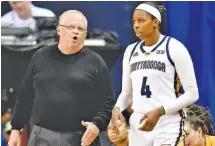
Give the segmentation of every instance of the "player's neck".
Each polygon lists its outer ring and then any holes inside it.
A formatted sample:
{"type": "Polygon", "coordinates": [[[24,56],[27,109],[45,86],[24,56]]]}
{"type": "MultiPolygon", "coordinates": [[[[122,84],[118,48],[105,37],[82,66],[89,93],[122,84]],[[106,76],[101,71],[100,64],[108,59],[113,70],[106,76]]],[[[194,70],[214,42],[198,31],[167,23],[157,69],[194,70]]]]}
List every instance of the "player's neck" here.
{"type": "Polygon", "coordinates": [[[202,143],[198,146],[206,146],[206,138],[207,137],[203,136],[201,142],[202,143]]]}
{"type": "Polygon", "coordinates": [[[151,46],[155,44],[159,41],[160,33],[159,31],[154,31],[149,37],[144,40],[145,44],[145,46],[151,46]]]}

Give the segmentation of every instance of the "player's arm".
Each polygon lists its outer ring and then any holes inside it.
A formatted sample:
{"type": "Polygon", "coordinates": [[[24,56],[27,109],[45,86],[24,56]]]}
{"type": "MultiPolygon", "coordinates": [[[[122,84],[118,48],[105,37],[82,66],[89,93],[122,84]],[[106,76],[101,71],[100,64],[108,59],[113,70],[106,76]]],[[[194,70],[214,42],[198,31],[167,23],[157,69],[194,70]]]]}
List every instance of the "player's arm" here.
{"type": "Polygon", "coordinates": [[[197,84],[194,70],[193,63],[190,56],[188,51],[184,45],[178,41],[172,38],[169,43],[169,50],[170,56],[175,66],[176,71],[179,77],[185,92],[185,93],[178,97],[175,101],[171,102],[171,104],[164,106],[163,105],[166,114],[171,113],[178,111],[187,106],[197,101],[199,97],[197,84]]]}
{"type": "Polygon", "coordinates": [[[115,108],[120,108],[118,109],[122,112],[123,111],[131,105],[132,101],[132,87],[131,83],[130,68],[129,61],[131,53],[131,48],[130,50],[129,45],[126,49],[126,50],[124,54],[123,61],[123,65],[122,70],[123,68],[122,75],[122,87],[121,92],[117,100],[117,102],[115,106],[115,108]]]}

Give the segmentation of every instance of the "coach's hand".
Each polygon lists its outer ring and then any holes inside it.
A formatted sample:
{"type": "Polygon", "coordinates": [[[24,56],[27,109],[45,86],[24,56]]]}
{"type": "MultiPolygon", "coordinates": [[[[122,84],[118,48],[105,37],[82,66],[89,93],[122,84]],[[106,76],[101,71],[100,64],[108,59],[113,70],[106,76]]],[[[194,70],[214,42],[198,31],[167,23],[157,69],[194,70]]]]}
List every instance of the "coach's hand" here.
{"type": "Polygon", "coordinates": [[[120,107],[116,107],[112,110],[112,114],[111,123],[113,124],[114,128],[114,132],[117,134],[119,134],[119,129],[118,131],[117,124],[118,120],[119,120],[123,123],[125,123],[125,119],[122,114],[119,108],[120,107]]]}
{"type": "Polygon", "coordinates": [[[21,135],[19,130],[12,130],[10,136],[8,144],[8,146],[21,146],[21,135]]]}
{"type": "Polygon", "coordinates": [[[158,107],[160,108],[157,108],[145,114],[144,115],[140,120],[140,125],[138,129],[142,131],[152,131],[157,123],[161,116],[165,114],[164,108],[162,107],[158,107]]]}
{"type": "Polygon", "coordinates": [[[82,141],[81,145],[84,146],[88,146],[95,140],[99,133],[99,130],[97,126],[91,122],[86,122],[82,121],[82,125],[87,128],[86,129],[86,130],[81,140],[82,141]]]}

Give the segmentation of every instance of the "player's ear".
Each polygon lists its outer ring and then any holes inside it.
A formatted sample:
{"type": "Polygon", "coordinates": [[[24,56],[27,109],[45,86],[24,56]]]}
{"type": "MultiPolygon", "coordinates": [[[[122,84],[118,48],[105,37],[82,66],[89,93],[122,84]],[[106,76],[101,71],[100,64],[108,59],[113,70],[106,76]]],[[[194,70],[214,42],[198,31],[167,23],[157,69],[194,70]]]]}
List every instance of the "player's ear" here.
{"type": "Polygon", "coordinates": [[[202,128],[199,127],[198,130],[198,132],[201,136],[203,133],[202,128]]]}
{"type": "Polygon", "coordinates": [[[158,27],[160,23],[158,19],[154,19],[153,21],[153,25],[154,27],[158,27]]]}

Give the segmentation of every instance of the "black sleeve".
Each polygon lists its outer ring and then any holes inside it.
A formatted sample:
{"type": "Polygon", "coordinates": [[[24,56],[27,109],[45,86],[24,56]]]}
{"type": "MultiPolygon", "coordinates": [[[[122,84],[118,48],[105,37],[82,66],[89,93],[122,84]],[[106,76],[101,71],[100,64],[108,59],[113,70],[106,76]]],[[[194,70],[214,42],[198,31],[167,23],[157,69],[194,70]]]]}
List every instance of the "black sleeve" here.
{"type": "Polygon", "coordinates": [[[35,55],[34,55],[31,60],[29,64],[23,80],[19,89],[16,99],[16,101],[12,118],[11,122],[12,128],[13,129],[19,130],[23,128],[25,124],[27,124],[30,118],[34,100],[34,91],[32,74],[33,72],[33,66],[35,55]]]}
{"type": "Polygon", "coordinates": [[[111,80],[109,71],[106,65],[103,61],[98,73],[97,87],[98,89],[97,91],[101,97],[98,97],[102,99],[101,101],[102,105],[99,107],[101,107],[95,116],[93,117],[92,122],[99,128],[100,132],[106,130],[108,125],[111,118],[112,110],[115,104],[115,102],[113,98],[113,94],[111,80]]]}

